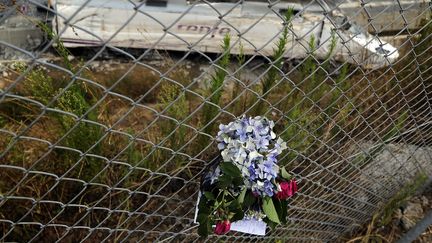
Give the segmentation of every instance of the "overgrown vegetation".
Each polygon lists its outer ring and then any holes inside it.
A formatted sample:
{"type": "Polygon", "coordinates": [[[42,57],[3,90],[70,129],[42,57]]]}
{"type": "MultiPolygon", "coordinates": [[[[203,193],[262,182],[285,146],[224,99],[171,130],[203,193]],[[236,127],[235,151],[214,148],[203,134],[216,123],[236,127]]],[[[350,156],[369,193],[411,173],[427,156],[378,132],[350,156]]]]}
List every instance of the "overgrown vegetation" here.
{"type": "Polygon", "coordinates": [[[392,218],[394,211],[398,208],[417,192],[424,185],[428,178],[427,174],[419,174],[412,182],[407,184],[401,188],[402,189],[395,194],[385,205],[382,211],[378,213],[380,220],[379,224],[383,226],[389,224],[392,218]]]}
{"type": "Polygon", "coordinates": [[[392,225],[392,222],[396,213],[398,209],[402,208],[405,203],[417,193],[425,186],[424,183],[428,180],[428,176],[420,172],[413,180],[402,187],[388,202],[383,205],[381,210],[380,210],[374,214],[371,221],[367,225],[367,226],[360,230],[359,234],[351,237],[344,242],[357,243],[382,242],[393,242],[398,238],[397,234],[400,234],[399,230],[395,229],[396,225],[392,225]],[[386,226],[392,229],[388,233],[389,229],[385,230],[386,226]]]}
{"type": "MultiPolygon", "coordinates": [[[[370,163],[383,148],[385,141],[398,138],[404,130],[413,126],[414,107],[424,101],[417,91],[423,80],[417,76],[429,78],[431,25],[425,25],[414,49],[399,64],[401,68],[378,70],[367,74],[345,63],[334,67],[330,63],[338,43],[334,32],[325,44],[329,50],[323,61],[316,56],[317,40],[312,36],[309,41],[309,56],[292,69],[284,68],[284,56],[289,38],[293,10],[286,12],[281,34],[276,42],[271,61],[263,69],[267,73],[260,82],[253,84],[239,71],[234,76],[238,81],[229,80],[232,67],[245,65],[247,57],[242,52],[233,59],[230,53],[232,46],[230,35],[226,35],[221,46],[221,55],[216,63],[214,73],[203,88],[189,85],[194,76],[182,65],[179,70],[162,75],[172,63],[167,61],[156,67],[162,74],[152,74],[153,70],[143,68],[135,75],[130,74],[118,83],[116,72],[93,73],[82,67],[83,63],[69,61],[70,54],[45,25],[40,25],[57,44],[56,49],[62,60],[60,64],[73,74],[81,70],[77,77],[44,66],[32,67],[19,84],[7,92],[23,99],[7,97],[0,104],[0,128],[21,136],[19,137],[1,131],[0,150],[3,154],[0,163],[44,172],[50,175],[38,173],[23,179],[22,172],[8,168],[0,171],[0,195],[18,195],[45,200],[84,205],[97,208],[116,208],[120,212],[95,212],[85,216],[82,224],[94,227],[105,218],[104,224],[126,228],[141,225],[142,230],[152,231],[159,220],[179,230],[184,227],[171,222],[169,217],[162,219],[151,215],[154,211],[183,216],[194,206],[187,197],[198,190],[195,183],[206,162],[218,153],[210,137],[197,133],[200,131],[211,136],[217,132],[216,125],[232,118],[220,112],[219,107],[227,106],[226,111],[236,115],[264,115],[276,121],[276,128],[290,148],[280,164],[297,173],[308,174],[311,160],[323,166],[352,152],[353,141],[373,141],[378,145],[366,155],[356,157],[350,162],[362,166],[370,163]],[[188,201],[190,208],[179,209],[178,205],[167,206],[165,198],[188,201]],[[126,221],[131,217],[121,209],[128,212],[141,211],[149,217],[126,221]],[[103,87],[84,81],[87,78],[94,80],[103,87]],[[70,178],[58,181],[56,177],[70,178]],[[411,62],[414,55],[418,63],[411,62]],[[26,140],[28,136],[39,140],[26,140]],[[232,90],[229,82],[234,82],[232,90]],[[122,97],[129,97],[133,102],[122,97]],[[269,107],[266,101],[274,106],[269,107]]],[[[81,210],[64,212],[52,203],[43,208],[31,212],[34,221],[45,222],[59,212],[61,224],[73,224],[85,214],[81,210]],[[44,215],[47,210],[54,215],[44,215]]],[[[16,220],[25,215],[32,206],[22,202],[16,208],[11,199],[10,204],[0,203],[1,214],[7,213],[16,220]]],[[[6,240],[30,239],[40,228],[18,228],[6,240]]],[[[29,66],[17,63],[14,68],[15,76],[26,73],[29,66]]],[[[115,239],[121,238],[125,232],[115,232],[115,239]]],[[[9,228],[1,225],[0,232],[7,232],[9,228]]],[[[65,232],[58,228],[55,234],[61,235],[65,232]]],[[[397,199],[405,198],[407,192],[397,199]]],[[[10,78],[9,85],[16,81],[10,78]]]]}
{"type": "MultiPolygon", "coordinates": [[[[161,138],[165,138],[168,137],[168,141],[163,145],[175,151],[179,151],[190,137],[190,133],[188,136],[186,125],[181,123],[183,121],[187,122],[186,118],[189,114],[189,103],[181,89],[176,85],[164,84],[161,89],[158,98],[159,104],[163,109],[167,109],[166,114],[167,118],[159,122],[159,128],[161,132],[161,138]]],[[[174,155],[173,154],[175,163],[172,171],[182,167],[186,164],[184,158],[174,155]]],[[[160,158],[152,161],[167,161],[171,155],[170,153],[169,156],[161,156],[160,158]]]]}
{"type": "MultiPolygon", "coordinates": [[[[392,75],[385,76],[390,84],[397,88],[397,97],[408,103],[405,106],[394,106],[400,109],[399,117],[395,119],[393,125],[388,127],[387,131],[382,133],[382,141],[386,142],[390,139],[398,141],[405,141],[403,135],[400,139],[401,132],[408,127],[413,125],[412,116],[422,117],[420,120],[431,118],[430,114],[424,114],[425,109],[423,105],[428,103],[427,98],[421,94],[427,90],[432,73],[430,68],[432,49],[430,48],[432,41],[432,13],[428,18],[423,20],[417,36],[411,38],[411,43],[405,44],[409,50],[401,53],[402,55],[395,68],[396,72],[392,75]]],[[[403,186],[376,212],[371,221],[366,223],[364,227],[360,228],[349,235],[342,237],[344,242],[360,243],[367,242],[392,242],[397,240],[403,233],[404,229],[396,218],[399,210],[404,207],[405,203],[424,187],[429,175],[420,172],[407,183],[403,186]]],[[[371,161],[383,148],[384,144],[380,144],[370,151],[369,156],[362,155],[354,159],[354,162],[367,163],[371,161]]],[[[421,239],[416,239],[420,242],[426,242],[430,237],[426,236],[421,239]]],[[[420,128],[420,132],[430,138],[420,128]]],[[[430,141],[425,145],[430,146],[430,141]]],[[[391,107],[388,103],[384,103],[389,107],[391,107]]],[[[405,137],[411,138],[409,134],[405,137]]],[[[419,142],[413,139],[412,142],[419,142]]],[[[423,195],[431,195],[427,193],[423,195]]]]}

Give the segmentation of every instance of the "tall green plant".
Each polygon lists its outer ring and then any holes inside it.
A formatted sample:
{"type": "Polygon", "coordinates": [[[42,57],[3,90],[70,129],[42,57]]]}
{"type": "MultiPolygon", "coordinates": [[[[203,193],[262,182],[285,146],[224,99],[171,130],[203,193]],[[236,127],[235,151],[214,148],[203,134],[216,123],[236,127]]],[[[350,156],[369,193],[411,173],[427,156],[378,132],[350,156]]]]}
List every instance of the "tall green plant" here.
{"type": "Polygon", "coordinates": [[[337,39],[335,31],[332,28],[330,38],[330,42],[328,46],[328,52],[327,52],[323,62],[321,65],[321,70],[327,70],[329,67],[330,60],[332,57],[336,48],[337,44],[337,39]]]}
{"type": "MultiPolygon", "coordinates": [[[[69,115],[58,115],[57,117],[63,128],[63,132],[68,134],[62,142],[63,145],[72,148],[85,152],[91,149],[90,153],[99,154],[101,153],[101,144],[97,142],[99,141],[103,134],[101,127],[90,123],[81,121],[79,122],[69,115]]],[[[85,120],[97,121],[97,112],[95,111],[87,112],[91,106],[88,100],[86,100],[85,93],[82,93],[82,89],[77,85],[73,85],[67,90],[58,89],[58,92],[64,92],[58,99],[56,104],[56,108],[74,114],[79,117],[81,117],[87,113],[85,120]]],[[[92,157],[85,157],[82,164],[82,170],[80,177],[84,179],[90,179],[103,167],[95,161],[98,161],[92,157]]],[[[67,151],[63,151],[62,154],[68,163],[75,163],[79,158],[78,153],[67,151]]]]}
{"type": "MultiPolygon", "coordinates": [[[[30,95],[34,99],[40,102],[45,105],[54,97],[56,90],[54,86],[54,82],[53,78],[47,75],[43,69],[36,67],[31,70],[26,76],[24,84],[23,91],[26,95],[30,95]]],[[[23,73],[27,67],[27,65],[23,63],[16,63],[15,66],[19,73],[23,73]]]]}
{"type": "Polygon", "coordinates": [[[53,46],[57,53],[62,57],[63,61],[67,68],[71,71],[73,71],[73,66],[68,57],[70,54],[69,50],[65,47],[63,43],[60,39],[55,33],[46,23],[42,22],[38,22],[37,24],[41,29],[41,30],[47,34],[48,39],[50,39],[54,40],[55,45],[53,46]]]}
{"type": "Polygon", "coordinates": [[[288,147],[292,149],[287,151],[287,154],[281,162],[282,165],[285,165],[289,162],[295,159],[298,155],[298,153],[307,153],[307,151],[312,149],[312,147],[316,141],[317,134],[314,134],[318,131],[317,129],[322,125],[321,116],[320,114],[308,113],[305,114],[304,109],[301,105],[301,103],[297,102],[290,112],[286,114],[288,118],[285,127],[284,132],[280,135],[287,143],[288,147]]]}
{"type": "Polygon", "coordinates": [[[214,128],[214,124],[212,121],[217,114],[219,113],[219,109],[214,105],[220,105],[220,103],[223,91],[222,87],[226,77],[227,73],[227,69],[230,63],[230,37],[227,33],[224,38],[221,46],[223,54],[217,63],[217,68],[215,72],[210,81],[210,86],[208,92],[211,96],[209,100],[212,103],[205,103],[203,110],[203,125],[207,127],[204,128],[204,133],[211,134],[214,128]]]}
{"type": "MultiPolygon", "coordinates": [[[[349,66],[349,65],[345,63],[340,68],[339,75],[338,73],[337,77],[333,78],[334,82],[334,86],[332,90],[331,91],[331,99],[326,108],[325,106],[324,112],[331,118],[337,111],[336,107],[338,106],[338,100],[341,100],[341,96],[349,89],[349,84],[346,79],[348,74],[349,66]]],[[[343,104],[344,108],[347,104],[343,104]]]]}
{"type": "MultiPolygon", "coordinates": [[[[305,60],[302,64],[299,69],[300,70],[301,82],[303,82],[303,86],[305,87],[304,91],[307,93],[311,92],[313,89],[322,83],[326,80],[329,72],[330,67],[330,61],[336,49],[337,43],[337,39],[336,34],[334,30],[331,30],[330,41],[327,48],[328,50],[326,54],[322,63],[318,63],[315,56],[315,52],[317,48],[316,43],[317,41],[315,35],[311,35],[308,44],[308,55],[305,60]]],[[[323,93],[322,91],[318,93],[323,93]]]]}
{"type": "MultiPolygon", "coordinates": [[[[316,139],[327,135],[325,130],[323,124],[329,122],[328,116],[316,109],[323,97],[330,94],[331,100],[323,111],[331,110],[335,105],[332,101],[336,101],[336,96],[339,97],[341,93],[340,89],[345,90],[343,81],[347,74],[347,65],[344,65],[340,74],[336,79],[337,86],[341,87],[330,89],[330,85],[326,83],[328,76],[329,64],[337,45],[337,39],[334,31],[332,31],[328,47],[328,51],[325,56],[323,62],[319,65],[315,57],[316,45],[315,35],[311,35],[308,45],[309,55],[299,69],[300,71],[300,77],[298,87],[301,87],[302,91],[307,94],[309,99],[304,99],[304,94],[299,92],[300,89],[294,90],[283,107],[289,120],[286,125],[285,130],[282,136],[288,143],[291,148],[302,153],[306,152],[314,147],[319,145],[316,139]]],[[[297,157],[298,155],[290,151],[286,158],[285,163],[297,157]]]]}
{"type": "Polygon", "coordinates": [[[326,111],[333,111],[334,102],[341,94],[340,85],[347,75],[348,66],[344,64],[341,68],[340,74],[335,79],[336,84],[332,90],[329,80],[333,80],[329,77],[330,69],[330,61],[335,51],[337,44],[337,38],[334,30],[331,30],[330,41],[327,48],[328,50],[322,63],[318,63],[314,53],[318,47],[316,47],[316,40],[314,35],[311,36],[308,47],[309,49],[309,56],[308,56],[300,69],[301,73],[304,90],[314,104],[318,104],[324,96],[330,97],[324,105],[327,107],[323,108],[326,111]]]}
{"type": "MultiPolygon", "coordinates": [[[[162,134],[162,137],[166,137],[175,130],[178,125],[176,121],[180,121],[184,120],[188,116],[189,112],[189,103],[184,93],[182,93],[180,87],[176,85],[165,84],[162,87],[158,97],[158,101],[160,105],[163,109],[171,105],[167,110],[166,113],[169,117],[176,120],[167,119],[160,122],[160,130],[162,134]]],[[[176,150],[183,146],[186,140],[186,126],[180,125],[174,133],[170,137],[168,142],[170,147],[174,150],[176,150]]]]}
{"type": "Polygon", "coordinates": [[[420,27],[421,26],[423,26],[421,30],[419,35],[416,40],[415,50],[416,54],[419,54],[429,49],[432,41],[432,35],[431,37],[432,31],[432,20],[431,22],[432,16],[432,10],[430,11],[429,12],[429,19],[422,19],[420,27]]]}
{"type": "MultiPolygon", "coordinates": [[[[43,120],[49,121],[60,126],[53,127],[58,138],[66,135],[62,140],[60,145],[83,152],[89,151],[91,153],[100,154],[101,145],[97,144],[102,135],[102,129],[98,126],[89,122],[77,121],[73,115],[79,117],[83,117],[86,113],[85,120],[97,121],[97,111],[93,110],[88,112],[93,102],[91,96],[83,84],[77,83],[72,84],[66,90],[61,88],[65,81],[61,79],[57,80],[47,74],[47,72],[41,68],[36,67],[29,71],[22,86],[19,91],[21,95],[28,96],[40,102],[44,105],[48,105],[52,101],[54,97],[58,96],[56,100],[50,105],[56,109],[71,114],[66,114],[59,112],[47,112],[43,120]]],[[[78,152],[67,149],[55,149],[58,163],[53,165],[53,171],[59,170],[64,171],[81,159],[78,152]]],[[[85,179],[91,179],[101,168],[97,166],[94,159],[86,156],[82,159],[80,172],[73,175],[85,179]]],[[[16,65],[18,72],[24,72],[28,66],[19,63],[16,65]]]]}
{"type": "Polygon", "coordinates": [[[301,68],[302,80],[304,82],[305,90],[306,93],[310,92],[315,86],[316,84],[316,72],[317,66],[314,55],[315,55],[316,43],[316,39],[314,35],[311,35],[308,45],[309,52],[308,55],[301,68]]]}
{"type": "MultiPolygon", "coordinates": [[[[249,97],[248,92],[245,92],[243,96],[239,97],[237,96],[242,92],[243,86],[242,88],[243,85],[247,86],[247,81],[243,79],[243,69],[239,68],[237,72],[235,73],[235,77],[237,80],[235,81],[233,89],[232,88],[231,100],[233,100],[237,99],[237,100],[233,105],[233,114],[237,114],[238,115],[244,112],[247,108],[249,104],[249,97]]],[[[245,63],[246,59],[246,57],[244,53],[244,48],[241,42],[239,44],[239,53],[236,57],[238,65],[240,67],[245,63]]]]}
{"type": "MultiPolygon", "coordinates": [[[[294,13],[293,8],[288,8],[285,14],[284,19],[284,24],[281,35],[278,40],[276,44],[276,48],[273,48],[273,56],[272,54],[269,70],[266,75],[262,81],[262,91],[261,89],[262,99],[267,98],[269,90],[274,86],[274,84],[280,77],[279,73],[282,68],[283,64],[283,58],[286,51],[286,45],[288,42],[288,37],[289,35],[288,30],[292,25],[291,21],[294,15],[292,14],[294,13]]],[[[257,114],[260,115],[264,106],[263,101],[260,101],[257,106],[256,111],[257,114]]]]}

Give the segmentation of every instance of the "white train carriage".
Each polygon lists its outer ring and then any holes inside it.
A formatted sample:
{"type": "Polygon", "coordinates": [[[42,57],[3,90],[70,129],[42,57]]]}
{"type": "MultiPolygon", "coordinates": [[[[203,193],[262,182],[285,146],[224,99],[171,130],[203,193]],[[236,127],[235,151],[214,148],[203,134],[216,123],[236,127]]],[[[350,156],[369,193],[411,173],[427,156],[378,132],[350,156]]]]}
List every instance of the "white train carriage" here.
{"type": "Polygon", "coordinates": [[[224,36],[228,33],[232,38],[232,53],[236,54],[240,52],[240,42],[245,54],[270,56],[283,27],[282,17],[289,7],[294,7],[296,15],[293,19],[285,54],[286,59],[298,59],[305,58],[310,52],[308,46],[313,35],[315,40],[314,46],[318,47],[314,52],[315,58],[322,59],[326,57],[329,49],[332,30],[336,29],[336,48],[332,58],[338,61],[358,64],[366,68],[379,68],[390,64],[398,58],[399,54],[396,48],[374,36],[368,34],[339,14],[334,12],[329,15],[311,8],[304,9],[300,3],[280,2],[270,7],[268,3],[261,2],[245,1],[240,3],[224,2],[214,2],[210,3],[198,2],[193,3],[182,0],[148,0],[144,1],[100,0],[93,0],[88,2],[84,0],[58,0],[53,3],[58,15],[53,20],[53,26],[66,47],[91,46],[99,46],[107,43],[112,46],[127,48],[148,48],[166,50],[186,51],[190,50],[213,53],[218,53],[224,36]]]}

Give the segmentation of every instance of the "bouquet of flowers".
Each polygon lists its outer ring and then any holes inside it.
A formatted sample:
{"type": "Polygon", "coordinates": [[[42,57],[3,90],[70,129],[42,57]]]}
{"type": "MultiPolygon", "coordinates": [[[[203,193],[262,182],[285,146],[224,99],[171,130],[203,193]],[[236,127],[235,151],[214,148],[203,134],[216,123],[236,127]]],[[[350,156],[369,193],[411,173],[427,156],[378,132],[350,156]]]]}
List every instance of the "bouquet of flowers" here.
{"type": "Polygon", "coordinates": [[[286,148],[286,143],[273,132],[274,122],[264,117],[248,117],[244,116],[226,125],[220,124],[220,130],[216,138],[221,155],[210,165],[208,172],[203,176],[201,188],[201,196],[199,200],[197,219],[199,226],[198,233],[202,236],[206,237],[215,225],[214,234],[225,234],[230,230],[232,222],[250,220],[264,224],[264,232],[266,224],[273,228],[278,224],[286,223],[288,203],[287,199],[293,196],[297,190],[297,182],[285,169],[278,166],[278,157],[286,148]]]}

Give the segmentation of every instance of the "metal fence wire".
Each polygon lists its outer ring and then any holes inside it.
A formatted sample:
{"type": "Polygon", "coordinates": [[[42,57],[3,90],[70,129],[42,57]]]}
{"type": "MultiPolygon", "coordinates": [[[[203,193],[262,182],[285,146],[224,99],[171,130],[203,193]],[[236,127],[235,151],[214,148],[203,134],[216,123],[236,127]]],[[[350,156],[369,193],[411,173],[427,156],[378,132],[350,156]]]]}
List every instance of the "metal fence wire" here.
{"type": "Polygon", "coordinates": [[[398,194],[413,191],[432,175],[432,104],[431,59],[432,27],[429,1],[384,0],[380,1],[288,1],[82,0],[66,1],[17,0],[0,2],[0,206],[0,241],[53,242],[194,242],[222,240],[246,242],[250,241],[331,242],[369,220],[398,194]],[[203,239],[198,236],[194,217],[201,176],[209,162],[219,154],[214,139],[220,125],[242,115],[265,116],[275,121],[275,131],[289,144],[279,163],[299,179],[299,192],[289,203],[288,224],[269,231],[266,236],[256,236],[235,232],[203,239]]]}

